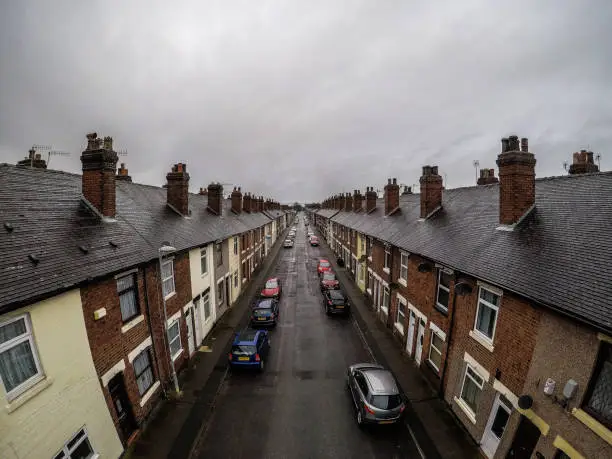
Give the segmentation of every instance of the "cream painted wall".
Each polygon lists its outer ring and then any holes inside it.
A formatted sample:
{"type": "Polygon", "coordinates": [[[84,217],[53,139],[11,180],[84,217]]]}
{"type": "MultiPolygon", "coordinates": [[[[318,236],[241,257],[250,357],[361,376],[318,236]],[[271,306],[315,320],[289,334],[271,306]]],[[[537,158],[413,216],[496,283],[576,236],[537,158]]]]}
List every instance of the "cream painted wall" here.
{"type": "Polygon", "coordinates": [[[203,300],[200,300],[197,308],[196,329],[196,342],[199,344],[206,336],[216,321],[215,294],[213,286],[213,264],[214,254],[213,250],[214,244],[210,244],[199,248],[190,250],[189,254],[190,270],[190,276],[192,292],[192,299],[201,294],[207,289],[209,289],[209,296],[211,315],[205,322],[203,300]],[[201,264],[201,250],[206,250],[207,258],[207,272],[202,275],[201,264]]]}
{"type": "Polygon", "coordinates": [[[49,458],[61,449],[68,440],[85,425],[91,445],[101,458],[117,458],[123,450],[98,381],[87,338],[79,289],[71,291],[0,317],[0,321],[29,312],[35,343],[45,378],[10,403],[6,399],[4,388],[0,385],[0,458],[4,459],[49,458]]]}

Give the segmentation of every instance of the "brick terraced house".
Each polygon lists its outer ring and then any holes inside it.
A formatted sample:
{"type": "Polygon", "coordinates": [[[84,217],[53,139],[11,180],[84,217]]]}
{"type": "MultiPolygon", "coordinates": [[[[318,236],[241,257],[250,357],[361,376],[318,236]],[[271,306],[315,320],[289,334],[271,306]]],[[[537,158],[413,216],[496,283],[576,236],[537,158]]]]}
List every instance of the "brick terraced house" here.
{"type": "Polygon", "coordinates": [[[382,198],[369,186],[365,195],[366,207],[346,205],[347,195],[330,197],[311,217],[348,268],[352,270],[351,258],[365,267],[365,290],[374,310],[410,361],[439,392],[487,458],[608,458],[612,449],[612,280],[608,267],[612,258],[612,172],[599,173],[591,151],[576,152],[567,176],[535,179],[536,157],[528,151],[528,140],[513,136],[502,139],[502,152],[497,156],[498,178],[492,169],[481,170],[478,186],[445,190],[437,166],[424,166],[418,195],[407,189],[402,193],[396,179],[389,179],[382,198]],[[357,245],[350,243],[352,233],[356,233],[357,245]]]}
{"type": "MultiPolygon", "coordinates": [[[[255,209],[247,215],[232,211],[231,204],[222,198],[222,185],[210,183],[205,194],[189,194],[189,176],[186,164],[178,163],[171,168],[164,188],[133,183],[124,164],[118,169],[111,138],[89,134],[86,150],[81,155],[83,175],[50,170],[33,161],[18,165],[0,164],[1,270],[3,274],[0,298],[0,394],[7,408],[0,413],[0,457],[41,457],[78,448],[107,457],[118,457],[148,419],[157,402],[174,390],[173,375],[183,369],[211,330],[213,325],[238,297],[243,285],[239,249],[235,245],[245,234],[260,233],[274,221],[280,229],[288,219],[284,211],[276,210],[270,215],[255,209]]],[[[269,206],[278,210],[279,205],[269,199],[269,206]]],[[[257,260],[260,264],[265,253],[262,249],[257,260]]]]}

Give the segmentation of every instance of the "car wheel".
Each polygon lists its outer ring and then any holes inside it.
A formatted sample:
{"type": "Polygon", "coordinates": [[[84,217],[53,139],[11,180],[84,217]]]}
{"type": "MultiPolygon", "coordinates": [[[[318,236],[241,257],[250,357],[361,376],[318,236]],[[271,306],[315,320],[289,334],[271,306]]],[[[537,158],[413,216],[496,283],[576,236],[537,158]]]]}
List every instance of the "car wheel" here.
{"type": "Polygon", "coordinates": [[[364,422],[362,413],[360,409],[358,409],[357,412],[357,416],[356,418],[358,426],[360,426],[360,427],[364,425],[364,422]]]}

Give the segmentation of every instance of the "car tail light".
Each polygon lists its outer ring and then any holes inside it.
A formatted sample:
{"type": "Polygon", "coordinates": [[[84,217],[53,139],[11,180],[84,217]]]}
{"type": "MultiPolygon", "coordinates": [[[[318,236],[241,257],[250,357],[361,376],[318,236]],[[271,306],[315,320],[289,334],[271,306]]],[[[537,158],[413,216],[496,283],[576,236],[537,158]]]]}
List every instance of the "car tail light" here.
{"type": "Polygon", "coordinates": [[[400,413],[402,413],[405,409],[405,405],[402,405],[400,408],[400,413]]]}
{"type": "Polygon", "coordinates": [[[260,360],[260,356],[257,352],[257,354],[255,354],[255,361],[259,362],[260,360]]]}
{"type": "Polygon", "coordinates": [[[229,353],[228,358],[230,361],[234,358],[233,357],[232,353],[229,353]]]}
{"type": "Polygon", "coordinates": [[[332,305],[332,301],[328,300],[328,305],[332,305]]]}
{"type": "Polygon", "coordinates": [[[373,415],[375,414],[373,410],[366,404],[364,402],[364,407],[367,412],[373,415]]]}

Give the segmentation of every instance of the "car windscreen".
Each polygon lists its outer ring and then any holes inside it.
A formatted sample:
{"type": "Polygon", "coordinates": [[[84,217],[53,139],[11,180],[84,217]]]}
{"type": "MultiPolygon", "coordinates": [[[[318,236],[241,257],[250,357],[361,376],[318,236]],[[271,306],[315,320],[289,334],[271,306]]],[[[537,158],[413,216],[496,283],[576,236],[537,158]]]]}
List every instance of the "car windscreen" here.
{"type": "Polygon", "coordinates": [[[372,395],[370,403],[377,408],[382,409],[392,409],[396,408],[401,404],[402,400],[400,395],[372,395]]]}
{"type": "Polygon", "coordinates": [[[278,284],[276,280],[270,280],[266,282],[265,287],[267,289],[273,289],[278,287],[278,284]]]}
{"type": "Polygon", "coordinates": [[[323,280],[330,281],[336,280],[335,275],[333,274],[327,273],[323,275],[323,280]]]}
{"type": "Polygon", "coordinates": [[[271,313],[272,312],[270,308],[258,308],[253,310],[253,315],[256,316],[269,316],[271,313]]]}
{"type": "Polygon", "coordinates": [[[344,297],[332,297],[331,300],[333,305],[340,305],[345,304],[345,300],[346,301],[344,297]]]}
{"type": "Polygon", "coordinates": [[[255,346],[251,345],[233,345],[232,348],[231,353],[235,355],[251,355],[256,353],[257,351],[255,346]]]}
{"type": "Polygon", "coordinates": [[[321,262],[320,265],[322,267],[330,267],[330,263],[328,262],[321,262]]]}

